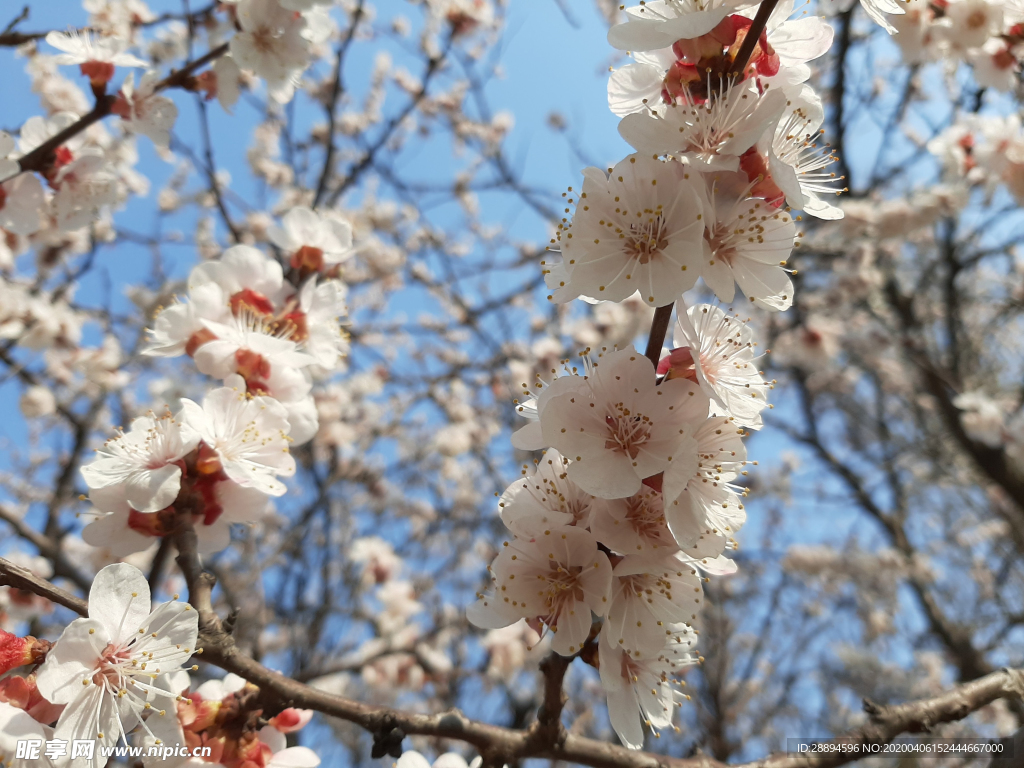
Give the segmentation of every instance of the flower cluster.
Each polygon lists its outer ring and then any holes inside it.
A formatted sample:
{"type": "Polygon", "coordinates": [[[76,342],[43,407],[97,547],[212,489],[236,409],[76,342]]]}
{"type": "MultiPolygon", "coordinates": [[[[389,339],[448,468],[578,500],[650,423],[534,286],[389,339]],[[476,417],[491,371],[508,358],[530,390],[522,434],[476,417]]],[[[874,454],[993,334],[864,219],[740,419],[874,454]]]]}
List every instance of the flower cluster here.
{"type": "MultiPolygon", "coordinates": [[[[370,602],[355,612],[367,635],[318,671],[323,637],[312,642],[308,680],[358,672],[364,684],[382,694],[440,686],[455,666],[445,651],[464,622],[450,606],[437,606],[438,632],[418,626],[432,608],[421,582],[401,576],[405,549],[392,542],[380,515],[370,536],[356,518],[319,528],[320,507],[341,499],[336,483],[359,483],[369,491],[354,503],[378,512],[397,505],[393,479],[424,454],[435,457],[439,485],[474,485],[457,461],[483,450],[501,427],[473,402],[476,393],[457,376],[429,382],[429,399],[447,421],[419,445],[399,444],[386,468],[348,459],[363,451],[362,434],[348,425],[389,409],[419,419],[420,400],[369,403],[391,374],[388,339],[375,340],[381,367],[329,384],[350,351],[344,319],[356,237],[335,206],[358,174],[401,145],[403,132],[443,115],[465,147],[478,142],[500,167],[507,115],[474,122],[460,112],[466,83],[439,97],[430,83],[456,40],[496,25],[495,7],[485,0],[428,0],[428,22],[446,30],[444,52],[432,52],[422,81],[379,60],[363,114],[352,110],[342,62],[364,16],[363,3],[351,6],[349,35],[336,34],[328,0],[225,0],[186,16],[185,32],[148,42],[142,29],[158,19],[141,0],[86,0],[90,27],[38,36],[59,55],[25,48],[46,112],[0,137],[0,338],[44,354],[50,380],[81,378],[97,413],[126,385],[119,336],[105,327],[97,350],[79,348],[89,311],[74,303],[71,270],[65,286],[5,277],[31,247],[46,268],[115,237],[109,213],[146,187],[136,171],[135,136],[146,136],[164,160],[192,152],[174,133],[179,109],[167,93],[180,88],[232,110],[242,91],[263,84],[271,103],[248,156],[255,174],[279,195],[274,212],[228,210],[219,194],[228,184],[208,151],[200,205],[219,209],[235,244],[222,251],[210,218],[195,227],[202,259],[181,287],[135,302],[153,317],[139,352],[159,372],[173,359],[207,378],[207,390],[147,413],[124,401],[120,412],[136,415],[80,467],[93,510],[81,538],[109,561],[172,543],[186,557],[204,558],[229,546],[233,525],[260,522],[298,470],[292,448],[308,444],[310,465],[330,454],[316,510],[274,544],[278,553],[302,549],[307,535],[349,550],[344,569],[325,562],[320,587],[340,578],[370,602]],[[309,70],[308,92],[330,122],[279,158],[284,110],[309,70]],[[364,129],[378,123],[387,82],[413,97],[406,111],[370,143],[364,129]],[[317,192],[302,187],[306,156],[319,141],[327,158],[317,192]],[[315,51],[333,36],[338,43],[336,73],[324,79],[315,51]],[[351,177],[331,185],[334,163],[351,165],[351,177]],[[87,92],[56,73],[75,66],[87,92]],[[354,152],[335,150],[343,137],[355,138],[354,152]],[[417,111],[432,119],[414,127],[417,111]]],[[[607,40],[633,60],[610,74],[607,102],[633,152],[607,169],[586,168],[579,189],[570,188],[543,270],[552,303],[587,302],[593,315],[567,334],[587,348],[581,368],[573,368],[553,337],[501,354],[529,373],[517,410],[529,422],[511,436],[514,448],[535,458],[497,502],[507,535],[468,619],[485,630],[489,677],[508,679],[540,644],[596,667],[612,725],[624,744],[641,749],[648,730],[672,729],[680,674],[696,662],[705,582],[735,572],[735,537],[745,522],[747,452],[742,438],[762,427],[769,391],[750,321],[723,307],[737,300],[774,313],[793,304],[790,258],[799,243],[801,213],[823,220],[842,219],[834,154],[820,139],[826,111],[810,84],[810,64],[832,45],[832,27],[782,1],[763,19],[756,4],[739,0],[653,0],[628,9],[607,40]],[[656,309],[648,354],[633,345],[656,309]]],[[[93,583],[88,618],[77,619],[55,643],[0,632],[0,674],[30,664],[36,669],[0,680],[0,735],[209,748],[205,761],[230,768],[314,768],[320,758],[284,738],[307,725],[313,713],[288,707],[234,675],[195,686],[185,669],[198,641],[197,610],[176,600],[152,608],[148,581],[135,567],[122,563],[103,568],[93,583]]],[[[361,249],[376,230],[388,238],[361,278],[404,282],[403,260],[436,249],[439,236],[414,208],[374,200],[370,192],[357,225],[361,249]]],[[[27,416],[65,415],[80,434],[61,487],[73,485],[78,450],[94,432],[76,395],[48,390],[28,373],[20,407],[27,416]]],[[[413,535],[442,529],[465,542],[465,516],[478,515],[479,496],[455,490],[444,520],[421,498],[398,499],[413,535]]],[[[961,175],[996,174],[972,141],[958,135],[932,149],[955,158],[961,175]]],[[[998,431],[991,407],[958,399],[967,431],[989,444],[998,431]]],[[[36,620],[40,601],[12,590],[0,594],[0,621],[36,620]]],[[[266,659],[289,641],[262,604],[253,646],[266,659]]],[[[890,31],[904,8],[891,0],[861,0],[870,15],[890,31]]],[[[406,274],[447,303],[450,295],[422,258],[406,274]]],[[[989,126],[975,126],[996,153],[1016,147],[1018,124],[994,138],[989,126]]],[[[172,212],[188,192],[173,179],[159,196],[160,211],[172,212]]],[[[467,212],[476,206],[471,174],[455,186],[467,212]]],[[[453,347],[436,356],[463,370],[474,366],[453,347]]],[[[406,751],[398,768],[426,768],[426,758],[406,751]]],[[[153,561],[151,580],[163,579],[168,546],[153,561]]],[[[388,754],[401,755],[401,730],[386,736],[388,754]]],[[[54,559],[60,578],[78,578],[77,567],[54,559]]],[[[961,13],[949,3],[928,8],[935,18],[961,13]]],[[[417,349],[410,359],[430,371],[434,359],[417,349]]],[[[1013,35],[999,24],[983,22],[992,37],[1013,35]]],[[[466,768],[464,759],[447,754],[438,763],[466,768]]],[[[1016,194],[1016,177],[998,177],[1016,194]]]]}
{"type": "Polygon", "coordinates": [[[324,219],[310,209],[296,208],[284,217],[283,226],[272,231],[272,237],[287,259],[288,280],[280,262],[247,245],[230,247],[219,259],[196,266],[188,280],[188,299],[162,310],[156,318],[145,353],[157,357],[191,356],[200,372],[224,381],[199,403],[182,398],[180,412],[141,416],[99,450],[97,459],[81,468],[91,501],[101,515],[84,530],[84,539],[118,557],[147,548],[154,538],[172,534],[179,528],[179,515],[189,515],[199,535],[200,552],[215,552],[229,545],[231,524],[258,521],[267,506],[267,496],[281,496],[287,489],[279,478],[293,476],[296,466],[289,447],[310,441],[318,429],[318,412],[312,393],[314,374],[323,376],[337,368],[347,350],[347,340],[338,320],[346,312],[344,283],[338,278],[340,262],[352,253],[351,229],[341,222],[324,219]]]}
{"type": "Polygon", "coordinates": [[[941,60],[951,63],[967,62],[979,86],[1011,93],[1017,85],[1021,59],[1021,45],[1024,41],[1024,9],[1017,3],[1000,0],[945,0],[931,4],[920,0],[909,0],[905,5],[905,15],[893,18],[892,22],[899,34],[893,37],[908,64],[921,64],[941,60]]]}
{"type": "MultiPolygon", "coordinates": [[[[129,192],[145,192],[131,187],[140,179],[129,166],[138,160],[112,144],[101,128],[87,135],[78,131],[61,143],[59,136],[70,127],[90,124],[84,95],[69,81],[60,101],[73,102],[74,108],[53,109],[48,117],[33,116],[21,126],[18,140],[0,130],[0,228],[21,236],[46,230],[68,233],[84,229],[109,208],[121,205],[129,192]]],[[[324,3],[319,0],[231,0],[222,6],[223,16],[209,31],[211,42],[226,35],[231,37],[222,50],[209,52],[214,61],[213,67],[179,85],[217,99],[228,110],[238,100],[243,78],[255,75],[265,81],[269,95],[278,102],[289,102],[302,75],[312,61],[312,48],[329,38],[334,28],[324,3]]],[[[126,133],[147,136],[159,147],[166,150],[179,112],[174,102],[162,93],[172,81],[151,69],[137,78],[130,71],[115,94],[107,95],[118,68],[146,68],[147,62],[129,50],[135,46],[130,29],[154,15],[139,1],[119,6],[120,13],[93,14],[99,32],[74,30],[49,32],[44,41],[60,53],[47,59],[57,66],[77,66],[98,101],[119,117],[126,133]]]]}
{"type": "Polygon", "coordinates": [[[551,301],[623,302],[634,298],[677,317],[673,346],[655,361],[627,346],[585,357],[582,372],[563,363],[565,374],[527,384],[516,410],[530,421],[512,436],[513,446],[524,451],[544,451],[536,470],[509,486],[499,503],[502,520],[512,535],[489,568],[492,585],[469,610],[470,622],[493,631],[524,620],[550,635],[553,651],[598,665],[612,724],[622,741],[634,749],[643,746],[645,725],[654,730],[669,727],[680,694],[671,683],[683,668],[696,662],[696,624],[703,601],[702,580],[736,570],[725,554],[745,520],[741,479],[747,463],[742,437],[760,426],[770,384],[761,375],[753,332],[744,320],[711,303],[686,307],[681,297],[700,279],[723,302],[733,302],[737,286],[751,304],[774,312],[792,305],[793,287],[786,265],[800,235],[792,207],[823,220],[844,215],[826,199],[842,191],[831,171],[832,152],[816,145],[824,115],[821,101],[808,84],[807,62],[824,54],[832,42],[832,29],[818,18],[788,19],[792,6],[778,7],[763,29],[755,29],[754,11],[732,3],[694,4],[665,0],[627,9],[627,21],[611,29],[608,41],[637,59],[612,74],[608,85],[609,107],[622,118],[618,131],[637,151],[606,171],[586,168],[582,187],[566,192],[566,215],[550,244],[562,257],[542,263],[551,301]]]}
{"type": "Polygon", "coordinates": [[[816,145],[825,113],[820,100],[807,83],[807,62],[823,55],[832,42],[832,29],[818,18],[789,20],[779,8],[750,51],[751,10],[729,14],[728,4],[686,11],[681,3],[653,3],[642,6],[626,23],[613,28],[608,38],[616,47],[632,49],[637,60],[612,73],[608,88],[610,108],[623,118],[618,132],[638,151],[605,172],[586,168],[582,188],[566,192],[566,204],[575,205],[573,216],[562,223],[551,243],[562,259],[545,262],[545,278],[554,302],[567,302],[581,296],[591,300],[621,301],[635,293],[652,307],[670,304],[701,279],[722,301],[733,302],[736,285],[752,304],[777,311],[791,305],[793,288],[785,266],[800,236],[791,207],[822,219],[842,218],[842,212],[826,200],[843,191],[830,167],[834,159],[830,149],[816,145]]]}
{"type": "Polygon", "coordinates": [[[759,428],[768,385],[757,370],[755,349],[748,326],[716,306],[702,305],[680,310],[674,347],[657,366],[631,348],[602,354],[594,361],[586,360],[585,374],[571,372],[542,387],[538,397],[528,390],[522,412],[536,418],[513,436],[514,445],[525,450],[547,449],[534,472],[509,486],[499,502],[502,520],[513,535],[490,568],[494,587],[470,609],[470,621],[484,628],[501,628],[524,619],[542,623],[552,634],[552,649],[564,655],[578,654],[596,639],[612,722],[623,741],[638,749],[643,744],[642,720],[657,728],[670,726],[676,694],[668,678],[698,658],[690,652],[696,640],[693,624],[702,603],[702,574],[732,573],[735,563],[722,555],[745,520],[742,489],[737,482],[747,462],[742,437],[748,428],[759,428]]]}
{"type": "Polygon", "coordinates": [[[961,114],[943,131],[928,143],[927,148],[941,164],[944,175],[952,182],[976,186],[991,194],[999,187],[1004,187],[1020,205],[1024,200],[1024,130],[1017,114],[1000,117],[961,114]]]}

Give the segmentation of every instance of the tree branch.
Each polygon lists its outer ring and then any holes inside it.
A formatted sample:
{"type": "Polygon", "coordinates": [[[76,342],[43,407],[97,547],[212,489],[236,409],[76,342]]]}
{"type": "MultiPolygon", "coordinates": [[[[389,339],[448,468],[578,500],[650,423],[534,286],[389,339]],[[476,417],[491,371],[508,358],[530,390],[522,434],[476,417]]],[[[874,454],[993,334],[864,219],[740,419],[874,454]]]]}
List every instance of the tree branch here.
{"type": "Polygon", "coordinates": [[[344,90],[342,77],[344,60],[354,38],[356,30],[364,13],[364,0],[360,0],[352,14],[349,28],[337,51],[333,88],[326,109],[328,120],[327,145],[324,162],[311,207],[316,209],[326,191],[328,182],[332,171],[335,152],[336,110],[340,97],[344,90]]]}
{"type": "Polygon", "coordinates": [[[36,576],[31,571],[0,557],[0,585],[23,590],[46,598],[52,602],[68,608],[83,616],[88,615],[88,605],[85,601],[36,576]]]}
{"type": "MultiPolygon", "coordinates": [[[[52,161],[52,154],[56,149],[81,132],[110,114],[117,97],[112,94],[106,94],[97,100],[93,110],[19,159],[20,172],[34,171],[43,172],[52,161]]],[[[193,73],[202,67],[227,53],[230,44],[224,43],[179,70],[174,72],[156,84],[154,93],[173,88],[186,87],[190,84],[193,73]]]]}
{"type": "MultiPolygon", "coordinates": [[[[406,733],[460,741],[473,745],[491,761],[536,758],[567,761],[599,768],[727,768],[725,763],[706,757],[683,759],[628,749],[614,744],[567,734],[564,739],[549,745],[532,736],[536,729],[516,730],[470,720],[457,710],[429,715],[364,704],[307,686],[269,669],[239,652],[219,621],[205,623],[200,617],[200,642],[204,661],[239,675],[259,687],[268,715],[289,707],[307,708],[355,724],[372,733],[398,728],[406,733]]],[[[832,739],[829,743],[868,745],[888,743],[904,733],[925,733],[939,724],[958,721],[998,699],[1024,699],[1024,669],[1002,669],[937,696],[899,705],[881,706],[865,701],[868,722],[832,739]]],[[[42,596],[86,616],[88,604],[0,557],[0,582],[42,596]]],[[[190,592],[190,602],[201,612],[208,603],[212,581],[203,576],[195,549],[195,532],[186,524],[176,533],[176,542],[190,592]]],[[[762,760],[742,764],[732,768],[832,768],[855,760],[857,756],[848,751],[811,756],[778,752],[762,760]]],[[[571,660],[567,658],[551,663],[545,700],[557,686],[560,701],[562,677],[571,660]]],[[[545,705],[541,719],[548,720],[561,707],[545,705]]]]}

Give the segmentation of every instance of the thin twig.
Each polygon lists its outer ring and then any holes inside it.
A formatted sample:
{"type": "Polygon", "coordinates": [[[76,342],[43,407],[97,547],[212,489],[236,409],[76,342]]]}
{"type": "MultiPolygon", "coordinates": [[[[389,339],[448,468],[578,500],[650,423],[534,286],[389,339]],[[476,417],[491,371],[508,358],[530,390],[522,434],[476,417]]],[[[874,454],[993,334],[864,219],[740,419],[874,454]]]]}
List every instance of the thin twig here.
{"type": "Polygon", "coordinates": [[[313,209],[317,208],[327,188],[327,184],[332,172],[335,152],[336,110],[340,97],[344,90],[343,83],[343,65],[347,52],[353,41],[355,33],[364,13],[364,0],[360,0],[352,14],[349,28],[337,51],[333,86],[331,95],[326,108],[328,119],[327,144],[325,158],[312,205],[313,209]]]}
{"type": "Polygon", "coordinates": [[[83,616],[88,615],[88,606],[85,600],[76,597],[34,574],[30,571],[3,558],[0,558],[0,585],[20,589],[45,598],[52,602],[68,608],[83,616]]]}

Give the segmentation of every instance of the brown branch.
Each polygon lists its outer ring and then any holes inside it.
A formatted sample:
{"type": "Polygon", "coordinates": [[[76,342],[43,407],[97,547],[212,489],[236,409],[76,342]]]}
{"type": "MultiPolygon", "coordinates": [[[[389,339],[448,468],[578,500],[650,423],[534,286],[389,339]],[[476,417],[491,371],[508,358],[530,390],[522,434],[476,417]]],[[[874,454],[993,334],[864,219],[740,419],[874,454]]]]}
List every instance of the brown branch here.
{"type": "MultiPolygon", "coordinates": [[[[795,378],[807,427],[807,434],[786,430],[791,436],[812,448],[820,460],[830,468],[845,485],[860,507],[883,527],[895,548],[911,563],[917,552],[904,527],[905,510],[900,509],[888,514],[874,500],[859,475],[832,453],[821,439],[815,418],[812,395],[803,375],[796,373],[795,378]]],[[[929,589],[928,583],[913,571],[906,577],[924,612],[930,628],[941,641],[953,658],[963,680],[976,679],[992,672],[993,668],[973,643],[970,630],[950,619],[929,589]]]]}
{"type": "Polygon", "coordinates": [[[671,320],[674,305],[671,304],[656,308],[645,353],[646,357],[651,361],[653,366],[657,369],[671,320]]]}
{"type": "MultiPolygon", "coordinates": [[[[570,734],[554,745],[538,745],[532,730],[515,730],[470,720],[456,709],[431,716],[360,703],[304,685],[264,666],[239,652],[219,621],[204,623],[201,617],[200,641],[204,661],[239,675],[261,688],[261,701],[271,710],[292,707],[306,708],[356,724],[373,734],[398,728],[410,735],[423,735],[465,742],[477,748],[489,762],[537,758],[566,761],[601,768],[726,768],[725,764],[707,757],[681,759],[632,750],[616,745],[570,734]]],[[[835,743],[868,745],[887,743],[904,733],[924,733],[942,723],[959,721],[998,699],[1021,699],[1024,695],[1024,669],[1003,669],[934,697],[900,705],[882,706],[864,702],[870,721],[831,740],[835,743]]],[[[86,616],[88,603],[69,594],[33,574],[0,558],[0,582],[42,596],[86,616]]],[[[190,588],[190,600],[201,612],[208,603],[212,581],[202,576],[195,548],[195,531],[183,524],[176,535],[176,545],[184,551],[178,556],[190,588]]],[[[857,756],[849,753],[815,757],[778,752],[762,760],[743,764],[736,768],[830,768],[853,761],[857,756]]],[[[556,668],[549,678],[548,689],[561,688],[561,680],[556,668]]],[[[569,659],[562,660],[555,667],[568,667],[569,659]]],[[[545,719],[558,707],[551,707],[545,719]]]]}
{"type": "Polygon", "coordinates": [[[173,536],[178,553],[176,561],[185,579],[189,592],[189,602],[198,610],[200,630],[216,633],[224,633],[221,624],[212,606],[212,591],[216,581],[215,577],[203,569],[198,552],[198,539],[190,512],[186,510],[178,512],[177,521],[177,528],[173,536]]]}
{"type": "MultiPolygon", "coordinates": [[[[110,114],[116,99],[115,95],[106,94],[99,98],[93,110],[18,160],[21,172],[34,171],[43,173],[52,162],[52,156],[55,150],[75,136],[110,114]]],[[[202,67],[227,53],[229,43],[224,43],[193,62],[189,63],[180,70],[175,71],[155,85],[155,93],[172,88],[186,88],[191,85],[193,73],[202,67]]]]}
{"type": "Polygon", "coordinates": [[[833,109],[833,135],[832,139],[833,153],[837,159],[840,176],[849,180],[850,176],[849,166],[846,159],[845,142],[845,122],[846,68],[848,56],[852,43],[852,22],[853,8],[838,14],[839,30],[835,59],[835,68],[834,80],[831,91],[831,98],[833,109]]]}
{"type": "Polygon", "coordinates": [[[922,326],[913,306],[913,297],[903,293],[894,278],[890,278],[885,285],[884,294],[904,325],[902,332],[903,348],[908,357],[918,368],[927,391],[935,398],[945,425],[956,441],[972,460],[977,470],[998,486],[1013,500],[1017,507],[1013,512],[1003,515],[1007,523],[1014,528],[1015,541],[1024,535],[1024,478],[1014,466],[1003,448],[988,446],[975,440],[968,434],[961,421],[961,410],[954,405],[951,384],[912,336],[911,331],[920,330],[922,326]]]}
{"type": "Polygon", "coordinates": [[[360,159],[354,164],[346,175],[328,197],[328,206],[333,206],[340,198],[361,176],[373,163],[379,151],[384,147],[394,134],[426,97],[430,83],[436,74],[440,72],[453,44],[454,36],[450,34],[440,55],[430,57],[418,90],[400,112],[389,121],[376,141],[368,148],[360,159]]]}
{"type": "MultiPolygon", "coordinates": [[[[1019,700],[1024,696],[1024,670],[1004,668],[979,679],[956,687],[933,698],[898,705],[880,706],[865,699],[864,708],[869,718],[869,722],[831,740],[831,744],[870,745],[889,743],[902,734],[928,733],[937,725],[961,720],[990,703],[1003,698],[1019,700]]],[[[856,760],[856,755],[826,755],[811,757],[801,755],[779,754],[757,764],[763,768],[828,768],[856,760]]]]}
{"type": "Polygon", "coordinates": [[[85,601],[63,590],[49,582],[35,575],[29,570],[14,564],[4,558],[0,558],[0,585],[23,590],[46,598],[52,602],[68,608],[83,616],[88,615],[88,605],[85,601]]]}

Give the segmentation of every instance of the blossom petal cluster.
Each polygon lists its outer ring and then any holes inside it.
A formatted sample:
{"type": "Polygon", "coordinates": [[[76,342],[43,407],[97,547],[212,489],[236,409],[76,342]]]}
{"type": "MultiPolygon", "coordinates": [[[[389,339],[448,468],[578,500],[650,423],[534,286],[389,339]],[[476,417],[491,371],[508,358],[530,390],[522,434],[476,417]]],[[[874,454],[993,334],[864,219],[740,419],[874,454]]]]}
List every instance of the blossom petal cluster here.
{"type": "Polygon", "coordinates": [[[249,394],[272,397],[285,407],[290,427],[289,437],[299,445],[308,441],[317,430],[317,416],[312,394],[314,371],[334,370],[348,350],[348,341],[338,319],[346,314],[346,285],[334,277],[327,277],[319,271],[330,264],[323,259],[324,251],[336,255],[344,249],[327,222],[321,224],[318,216],[308,209],[300,211],[305,228],[294,227],[289,240],[295,252],[320,250],[319,269],[299,269],[299,286],[286,279],[280,263],[252,246],[236,245],[224,252],[220,259],[195,266],[189,278],[187,299],[162,310],[155,319],[145,354],[158,357],[192,356],[199,371],[221,380],[240,375],[249,394]],[[318,227],[328,227],[328,236],[318,227]]]}
{"type": "MultiPolygon", "coordinates": [[[[0,131],[0,228],[26,237],[47,229],[76,234],[123,205],[130,194],[146,194],[146,180],[132,166],[139,161],[131,135],[146,136],[166,155],[178,114],[177,104],[164,92],[175,79],[154,69],[135,73],[152,65],[143,58],[134,32],[137,26],[157,19],[141,0],[128,0],[94,13],[95,28],[55,30],[45,35],[46,45],[57,54],[45,56],[53,67],[76,66],[99,103],[106,102],[129,136],[123,147],[102,129],[84,130],[95,122],[86,98],[71,81],[52,73],[65,91],[58,101],[66,106],[50,109],[46,116],[33,116],[22,125],[15,145],[11,135],[0,131]],[[119,89],[112,84],[119,68],[129,70],[119,89]],[[78,128],[68,140],[53,146],[63,132],[73,126],[78,128]]],[[[234,107],[245,85],[261,77],[271,98],[280,103],[289,102],[313,58],[314,48],[325,42],[335,29],[324,3],[313,0],[230,0],[211,9],[224,16],[223,23],[211,24],[211,44],[225,32],[229,38],[222,48],[208,51],[212,65],[197,76],[174,84],[218,100],[227,111],[234,107]]]]}
{"type": "MultiPolygon", "coordinates": [[[[512,483],[499,500],[500,516],[511,534],[489,569],[492,584],[469,609],[470,622],[494,631],[525,619],[551,635],[551,648],[569,657],[593,646],[625,675],[601,673],[614,726],[629,746],[642,746],[643,721],[655,728],[670,726],[674,695],[670,678],[695,661],[693,624],[703,603],[702,573],[726,574],[736,569],[724,554],[745,518],[741,488],[735,483],[747,463],[742,428],[723,402],[754,380],[761,398],[766,388],[756,371],[741,368],[748,359],[745,326],[737,320],[697,331],[688,323],[692,338],[659,368],[630,347],[586,359],[583,375],[573,371],[542,387],[529,410],[532,421],[513,435],[513,443],[522,450],[546,450],[533,472],[512,483]],[[660,680],[654,703],[648,695],[651,674],[660,680]],[[715,345],[728,344],[716,357],[715,345]],[[738,373],[726,375],[731,362],[738,373]],[[680,364],[685,349],[689,365],[680,364]]],[[[758,422],[760,413],[740,401],[743,422],[758,422]]],[[[693,309],[721,312],[715,306],[693,309]]]]}
{"type": "MultiPolygon", "coordinates": [[[[563,304],[578,298],[594,306],[637,300],[657,309],[646,356],[628,344],[585,357],[582,371],[562,361],[564,372],[523,387],[516,409],[528,422],[511,436],[515,449],[544,453],[499,498],[500,517],[510,534],[489,568],[490,582],[467,612],[471,623],[494,632],[522,623],[550,637],[553,651],[598,665],[612,726],[627,747],[640,749],[647,731],[669,728],[680,693],[673,682],[693,662],[705,579],[734,573],[737,564],[725,554],[745,520],[747,457],[742,437],[762,427],[772,383],[764,379],[750,322],[722,305],[686,301],[686,293],[697,288],[727,305],[739,300],[771,313],[789,309],[795,295],[789,262],[802,234],[796,210],[825,221],[844,216],[830,200],[845,190],[832,168],[836,156],[819,142],[825,110],[808,82],[809,62],[824,55],[832,44],[832,28],[820,18],[794,18],[793,3],[781,3],[765,20],[753,3],[736,0],[653,0],[624,10],[625,21],[610,28],[608,41],[635,59],[610,75],[608,105],[620,119],[619,133],[636,151],[606,170],[586,168],[582,185],[563,194],[566,207],[541,266],[550,301],[563,304]],[[677,321],[671,348],[656,353],[663,331],[674,309],[677,321]]],[[[868,15],[889,29],[887,13],[903,13],[896,4],[864,0],[868,15]]]]}
{"type": "Polygon", "coordinates": [[[339,322],[345,311],[346,286],[339,278],[339,263],[352,251],[351,232],[344,223],[322,218],[310,209],[296,209],[286,216],[277,239],[301,256],[287,278],[280,263],[256,248],[237,244],[217,259],[199,264],[188,279],[188,298],[159,312],[144,353],[154,357],[191,356],[199,372],[222,381],[199,402],[182,397],[179,410],[141,416],[105,444],[81,471],[97,516],[83,531],[84,540],[117,558],[146,549],[158,538],[175,535],[187,517],[198,534],[200,553],[216,552],[229,545],[231,524],[258,522],[268,507],[268,498],[286,494],[285,479],[294,475],[297,467],[289,449],[312,439],[318,428],[318,413],[312,392],[315,380],[324,378],[339,366],[347,350],[347,340],[339,322]]]}
{"type": "Polygon", "coordinates": [[[810,73],[806,63],[823,55],[832,43],[832,29],[819,18],[788,19],[789,6],[774,13],[747,62],[736,61],[753,23],[750,10],[728,2],[699,3],[661,0],[626,10],[628,21],[613,28],[608,37],[614,45],[634,52],[635,61],[612,73],[608,86],[609,106],[621,119],[618,132],[637,151],[604,172],[594,168],[584,170],[582,187],[565,192],[567,216],[558,226],[549,248],[561,255],[542,261],[550,301],[622,301],[634,294],[653,307],[670,305],[699,280],[725,303],[733,302],[737,287],[752,304],[778,312],[792,304],[793,288],[786,265],[801,236],[793,208],[820,219],[842,218],[842,211],[828,201],[845,190],[832,168],[836,156],[819,142],[824,113],[820,100],[806,82],[810,73]]]}

